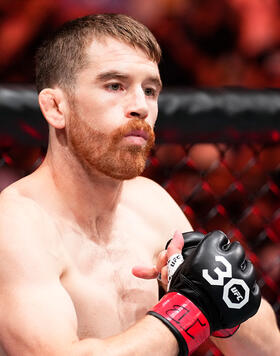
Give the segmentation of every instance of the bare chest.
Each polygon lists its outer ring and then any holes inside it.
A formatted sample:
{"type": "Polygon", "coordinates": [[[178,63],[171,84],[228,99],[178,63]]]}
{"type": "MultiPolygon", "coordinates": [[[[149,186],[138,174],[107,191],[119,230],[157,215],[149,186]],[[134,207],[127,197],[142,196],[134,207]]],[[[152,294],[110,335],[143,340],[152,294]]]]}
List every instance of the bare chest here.
{"type": "MultiPolygon", "coordinates": [[[[88,239],[72,236],[73,243],[66,246],[65,251],[68,268],[61,278],[62,283],[72,299],[76,311],[78,322],[78,331],[79,337],[106,337],[117,334],[126,329],[142,317],[158,301],[158,286],[156,280],[143,280],[134,276],[131,271],[134,265],[152,266],[154,254],[152,246],[146,239],[141,238],[141,231],[134,231],[133,235],[129,233],[123,233],[112,243],[105,246],[99,245],[88,239]]],[[[150,232],[151,240],[155,236],[150,232]]]]}

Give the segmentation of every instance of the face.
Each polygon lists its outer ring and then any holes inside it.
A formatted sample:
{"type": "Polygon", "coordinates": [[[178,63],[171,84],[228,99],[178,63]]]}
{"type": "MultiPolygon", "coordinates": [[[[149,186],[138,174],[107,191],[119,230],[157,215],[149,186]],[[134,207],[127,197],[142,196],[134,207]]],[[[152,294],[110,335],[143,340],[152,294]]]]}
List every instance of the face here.
{"type": "Polygon", "coordinates": [[[90,173],[98,172],[117,179],[130,179],[142,173],[149,153],[154,143],[154,135],[153,128],[156,120],[158,109],[157,103],[161,85],[157,64],[149,59],[143,51],[134,48],[124,43],[111,38],[107,38],[101,41],[94,40],[87,51],[88,66],[77,74],[74,95],[69,98],[70,114],[67,121],[67,132],[70,149],[86,170],[90,173]]]}

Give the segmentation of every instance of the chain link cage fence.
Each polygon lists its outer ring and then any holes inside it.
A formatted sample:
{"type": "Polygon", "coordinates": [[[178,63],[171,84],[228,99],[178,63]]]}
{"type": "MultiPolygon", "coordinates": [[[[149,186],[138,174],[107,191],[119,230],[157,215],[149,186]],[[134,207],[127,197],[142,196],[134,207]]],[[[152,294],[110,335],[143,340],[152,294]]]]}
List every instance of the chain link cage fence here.
{"type": "MultiPolygon", "coordinates": [[[[159,103],[159,118],[155,128],[157,138],[157,142],[148,161],[144,175],[158,182],[170,193],[189,219],[194,229],[204,233],[216,229],[223,230],[231,239],[240,241],[256,268],[262,293],[272,306],[280,323],[280,92],[276,90],[248,90],[237,88],[225,88],[208,90],[168,90],[161,95],[159,103]]],[[[15,180],[33,171],[43,160],[47,145],[47,126],[40,112],[37,102],[37,96],[33,88],[7,86],[0,89],[0,189],[15,180]]],[[[195,352],[195,356],[217,356],[222,354],[209,340],[195,352]]]]}

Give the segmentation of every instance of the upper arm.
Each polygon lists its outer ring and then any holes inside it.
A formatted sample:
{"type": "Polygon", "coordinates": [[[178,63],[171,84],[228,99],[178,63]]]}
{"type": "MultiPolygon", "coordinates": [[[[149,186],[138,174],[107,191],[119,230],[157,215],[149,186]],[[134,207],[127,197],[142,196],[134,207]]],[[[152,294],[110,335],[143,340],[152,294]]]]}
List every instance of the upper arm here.
{"type": "Polygon", "coordinates": [[[44,230],[43,222],[35,211],[28,207],[21,208],[9,202],[0,203],[0,327],[0,343],[8,355],[59,355],[66,345],[77,340],[76,330],[77,324],[75,310],[69,295],[60,283],[58,270],[52,256],[44,245],[42,237],[44,230]]]}

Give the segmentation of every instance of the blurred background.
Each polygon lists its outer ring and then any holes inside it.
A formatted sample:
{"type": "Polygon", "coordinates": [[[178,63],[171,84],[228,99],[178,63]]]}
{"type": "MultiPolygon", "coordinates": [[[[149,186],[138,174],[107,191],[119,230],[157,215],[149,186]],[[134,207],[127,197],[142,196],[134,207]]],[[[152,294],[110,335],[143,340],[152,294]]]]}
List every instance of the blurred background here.
{"type": "Polygon", "coordinates": [[[279,0],[91,0],[0,0],[0,83],[33,83],[33,63],[34,51],[40,41],[66,20],[92,13],[101,12],[120,12],[128,14],[143,22],[153,31],[162,47],[164,53],[161,69],[164,83],[168,86],[243,86],[251,88],[268,87],[278,87],[280,83],[280,6],[279,0]]]}
{"type": "MultiPolygon", "coordinates": [[[[34,54],[36,48],[46,36],[67,20],[92,13],[115,12],[131,15],[148,26],[156,36],[163,50],[163,58],[160,67],[163,82],[167,91],[213,89],[233,87],[260,90],[267,88],[279,89],[280,83],[280,2],[276,0],[0,0],[0,123],[0,191],[13,182],[31,172],[42,162],[46,148],[46,139],[35,125],[28,122],[29,114],[25,109],[29,104],[30,98],[34,107],[32,87],[34,80],[34,54]],[[20,98],[12,93],[20,86],[29,90],[20,94],[20,98]],[[21,139],[27,135],[30,139],[21,139]]],[[[160,183],[174,198],[190,220],[194,228],[203,232],[215,229],[222,229],[232,238],[241,241],[257,269],[259,282],[263,294],[272,305],[279,320],[280,300],[280,131],[276,126],[264,140],[251,131],[241,139],[237,127],[231,137],[220,135],[214,138],[203,129],[203,135],[196,134],[195,138],[178,143],[170,120],[169,136],[173,136],[173,140],[159,142],[153,151],[144,174],[160,183]]],[[[200,356],[222,355],[211,343],[206,343],[194,354],[200,356]]],[[[190,115],[187,120],[198,120],[190,115]]],[[[39,122],[43,118],[37,113],[39,122]]],[[[221,120],[228,120],[230,115],[221,120]]]]}

